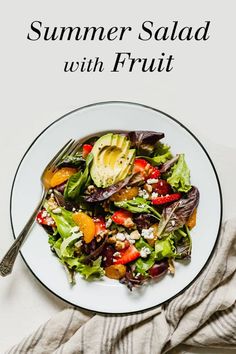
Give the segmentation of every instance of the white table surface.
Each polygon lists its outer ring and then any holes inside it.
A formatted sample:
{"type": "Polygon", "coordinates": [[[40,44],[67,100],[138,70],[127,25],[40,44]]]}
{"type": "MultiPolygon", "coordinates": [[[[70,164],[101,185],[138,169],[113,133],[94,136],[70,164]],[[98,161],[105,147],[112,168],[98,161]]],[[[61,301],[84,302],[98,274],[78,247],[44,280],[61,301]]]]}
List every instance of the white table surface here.
{"type": "MultiPolygon", "coordinates": [[[[1,228],[0,258],[13,241],[9,217],[9,196],[14,173],[23,154],[34,138],[50,123],[65,113],[86,104],[109,100],[122,100],[138,102],[155,107],[177,118],[195,133],[207,149],[212,158],[220,177],[224,200],[224,220],[234,216],[236,212],[236,193],[235,184],[236,168],[235,109],[234,105],[235,97],[234,82],[235,76],[234,55],[235,41],[233,28],[235,9],[235,0],[228,0],[226,10],[224,1],[202,0],[191,4],[186,0],[182,0],[169,6],[168,2],[150,0],[149,6],[144,6],[143,1],[119,1],[120,6],[114,11],[114,6],[110,1],[102,0],[93,4],[93,12],[90,4],[80,1],[71,1],[72,11],[68,11],[65,2],[58,0],[34,2],[25,0],[15,3],[13,12],[13,1],[8,1],[1,13],[1,25],[8,30],[1,43],[1,53],[6,53],[1,58],[0,72],[2,93],[1,92],[0,121],[1,125],[0,134],[1,167],[0,172],[1,200],[0,206],[1,228]],[[73,60],[82,55],[103,55],[108,62],[115,51],[130,50],[141,56],[151,56],[158,55],[163,45],[152,43],[139,43],[135,40],[112,44],[102,43],[79,43],[46,44],[41,42],[34,45],[25,39],[31,20],[40,19],[50,24],[65,25],[75,24],[92,25],[106,24],[131,25],[135,28],[143,21],[152,18],[160,23],[182,18],[186,22],[198,23],[208,18],[212,20],[212,35],[210,43],[190,45],[181,42],[181,45],[165,44],[165,51],[176,55],[175,70],[168,74],[121,73],[117,75],[109,72],[88,74],[65,74],[62,70],[62,64],[67,58],[73,60]],[[96,16],[99,12],[99,22],[96,16]]],[[[35,279],[19,257],[16,262],[13,275],[0,280],[0,353],[35,329],[54,314],[67,307],[67,304],[50,293],[35,279]]],[[[235,350],[224,350],[189,348],[181,347],[178,353],[204,354],[208,353],[217,354],[236,353],[235,350]]]]}

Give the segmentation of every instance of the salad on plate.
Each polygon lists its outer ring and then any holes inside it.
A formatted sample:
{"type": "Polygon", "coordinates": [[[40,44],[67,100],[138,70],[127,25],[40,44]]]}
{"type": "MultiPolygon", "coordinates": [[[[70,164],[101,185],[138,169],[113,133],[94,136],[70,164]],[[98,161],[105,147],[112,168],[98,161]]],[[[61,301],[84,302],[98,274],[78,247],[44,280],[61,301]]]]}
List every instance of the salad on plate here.
{"type": "Polygon", "coordinates": [[[129,132],[111,132],[90,138],[82,144],[75,154],[64,156],[49,179],[50,189],[43,205],[37,216],[37,221],[48,232],[48,241],[52,251],[67,271],[70,283],[75,283],[75,275],[78,273],[87,280],[99,279],[105,276],[126,285],[130,289],[167,274],[175,275],[175,261],[190,261],[192,245],[190,231],[196,224],[197,209],[199,201],[199,192],[197,187],[191,185],[190,172],[183,153],[173,155],[169,146],[160,141],[164,138],[164,133],[149,131],[133,131],[129,132]]]}

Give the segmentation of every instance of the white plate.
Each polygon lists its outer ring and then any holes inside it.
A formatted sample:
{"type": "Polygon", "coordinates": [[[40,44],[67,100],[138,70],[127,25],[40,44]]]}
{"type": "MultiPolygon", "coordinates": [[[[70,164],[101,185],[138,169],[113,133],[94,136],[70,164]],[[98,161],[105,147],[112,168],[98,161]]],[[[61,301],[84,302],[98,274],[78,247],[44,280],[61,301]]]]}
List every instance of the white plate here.
{"type": "Polygon", "coordinates": [[[11,216],[13,233],[17,236],[40,198],[41,190],[39,178],[46,164],[65,142],[72,138],[83,138],[88,135],[101,131],[124,130],[151,130],[165,132],[165,141],[170,145],[174,153],[185,153],[186,159],[191,171],[191,182],[200,189],[200,201],[197,224],[191,233],[193,242],[192,258],[188,266],[176,262],[176,273],[174,277],[167,275],[160,280],[144,286],[131,292],[117,281],[106,278],[100,281],[88,282],[77,276],[77,283],[73,287],[69,285],[65,271],[63,267],[51,252],[47,240],[47,233],[36,223],[22,248],[22,255],[27,265],[40,282],[52,292],[66,301],[86,309],[109,313],[128,313],[146,309],[160,304],[172,298],[182,291],[194,281],[206,264],[212,254],[218,235],[221,222],[222,206],[220,186],[215,169],[207,153],[196,137],[181,124],[166,114],[152,108],[137,104],[122,102],[105,102],[84,107],[70,113],[57,120],[42,132],[29,148],[18,167],[12,189],[11,202],[11,216]]]}

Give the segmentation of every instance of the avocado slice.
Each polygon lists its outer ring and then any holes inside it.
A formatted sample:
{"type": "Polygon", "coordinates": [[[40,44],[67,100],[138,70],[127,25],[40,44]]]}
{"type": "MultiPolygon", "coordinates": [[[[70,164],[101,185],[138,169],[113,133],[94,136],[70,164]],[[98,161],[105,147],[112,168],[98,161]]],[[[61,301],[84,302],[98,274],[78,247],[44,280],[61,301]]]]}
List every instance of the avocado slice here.
{"type": "Polygon", "coordinates": [[[130,148],[130,142],[126,137],[122,135],[109,133],[99,138],[96,142],[91,152],[93,155],[93,160],[90,172],[92,178],[96,186],[105,188],[120,181],[126,177],[131,171],[134,158],[135,154],[135,150],[130,148]]]}

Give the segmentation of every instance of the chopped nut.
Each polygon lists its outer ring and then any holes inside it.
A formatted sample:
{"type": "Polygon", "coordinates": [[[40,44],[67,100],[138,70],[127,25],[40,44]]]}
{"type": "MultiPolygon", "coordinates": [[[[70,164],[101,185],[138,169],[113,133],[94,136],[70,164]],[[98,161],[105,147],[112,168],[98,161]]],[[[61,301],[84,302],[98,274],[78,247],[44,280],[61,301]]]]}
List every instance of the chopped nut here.
{"type": "Polygon", "coordinates": [[[80,241],[77,241],[74,245],[77,250],[79,250],[81,247],[83,242],[81,241],[83,240],[78,240],[80,241]]]}
{"type": "Polygon", "coordinates": [[[96,187],[93,185],[89,185],[86,190],[85,193],[86,194],[88,195],[92,194],[96,191],[96,187]]]}
{"type": "Polygon", "coordinates": [[[104,236],[108,235],[108,230],[103,230],[105,231],[101,231],[97,234],[96,238],[98,236],[102,236],[100,237],[104,238],[104,236]]]}
{"type": "Polygon", "coordinates": [[[102,204],[103,207],[105,212],[109,212],[110,210],[109,205],[110,207],[109,203],[110,205],[109,200],[105,200],[102,204]]]}
{"type": "Polygon", "coordinates": [[[107,243],[112,244],[116,243],[116,237],[114,236],[112,236],[108,238],[107,243]]]}
{"type": "Polygon", "coordinates": [[[146,183],[144,186],[144,188],[148,193],[152,193],[152,186],[151,185],[146,183]]]}
{"type": "Polygon", "coordinates": [[[169,264],[168,268],[169,272],[174,275],[175,273],[175,266],[172,258],[169,258],[168,261],[168,266],[169,264]]]}
{"type": "Polygon", "coordinates": [[[59,207],[56,208],[51,211],[55,214],[61,214],[61,208],[59,207]]]}
{"type": "Polygon", "coordinates": [[[97,237],[96,235],[96,242],[100,242],[101,241],[103,237],[100,236],[102,235],[98,235],[97,237]]]}
{"type": "Polygon", "coordinates": [[[115,229],[111,230],[108,230],[108,235],[113,235],[117,234],[117,230],[115,229]]]}
{"type": "Polygon", "coordinates": [[[121,257],[120,251],[119,253],[118,251],[114,253],[113,256],[114,257],[121,257]]]}
{"type": "Polygon", "coordinates": [[[129,217],[125,220],[124,225],[125,227],[130,228],[134,226],[134,224],[133,220],[129,217]]]}
{"type": "Polygon", "coordinates": [[[51,211],[52,210],[58,208],[58,204],[57,204],[53,194],[51,194],[50,198],[48,200],[48,205],[51,211]]]}
{"type": "Polygon", "coordinates": [[[125,242],[121,241],[116,241],[115,248],[118,252],[119,251],[125,248],[125,242]]]}
{"type": "Polygon", "coordinates": [[[137,240],[140,239],[141,236],[140,233],[136,230],[132,232],[131,233],[129,236],[129,238],[133,240],[137,240]]]}

